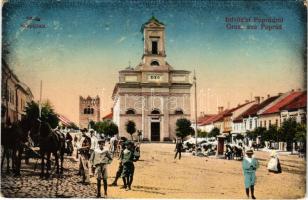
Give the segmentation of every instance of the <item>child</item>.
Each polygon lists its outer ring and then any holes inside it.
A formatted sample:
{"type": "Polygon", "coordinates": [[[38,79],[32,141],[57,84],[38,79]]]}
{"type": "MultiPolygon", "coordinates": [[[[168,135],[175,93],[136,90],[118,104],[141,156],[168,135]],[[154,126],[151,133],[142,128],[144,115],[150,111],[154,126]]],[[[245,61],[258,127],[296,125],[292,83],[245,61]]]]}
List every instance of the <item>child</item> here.
{"type": "Polygon", "coordinates": [[[123,166],[122,177],[124,185],[123,188],[127,190],[130,190],[133,179],[134,171],[134,163],[133,165],[134,158],[134,154],[133,150],[134,144],[130,141],[126,141],[126,148],[123,152],[121,161],[123,166]]]}
{"type": "Polygon", "coordinates": [[[101,179],[103,179],[104,187],[104,196],[107,197],[107,164],[110,164],[112,160],[112,159],[111,155],[109,151],[104,149],[105,141],[106,140],[100,139],[96,142],[98,142],[98,148],[95,149],[91,155],[90,161],[95,168],[95,175],[97,179],[97,197],[101,197],[101,179]]]}
{"type": "Polygon", "coordinates": [[[253,151],[251,150],[247,150],[246,153],[247,157],[244,158],[242,164],[243,171],[245,180],[245,184],[246,194],[249,199],[249,187],[251,190],[251,195],[252,199],[255,199],[254,192],[255,178],[256,180],[255,174],[256,170],[259,166],[258,161],[254,158],[252,157],[253,153],[253,151]]]}

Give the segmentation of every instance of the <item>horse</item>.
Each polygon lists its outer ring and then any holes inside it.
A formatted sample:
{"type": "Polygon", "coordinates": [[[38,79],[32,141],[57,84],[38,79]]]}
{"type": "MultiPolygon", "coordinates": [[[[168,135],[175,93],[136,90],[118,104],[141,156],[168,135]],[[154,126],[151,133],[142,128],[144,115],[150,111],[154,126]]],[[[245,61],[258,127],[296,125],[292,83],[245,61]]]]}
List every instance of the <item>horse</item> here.
{"type": "Polygon", "coordinates": [[[40,177],[43,178],[44,176],[49,179],[50,173],[49,175],[49,170],[51,170],[51,153],[53,154],[55,158],[56,172],[58,174],[63,173],[63,164],[65,148],[65,136],[61,132],[57,130],[53,131],[50,126],[47,122],[42,121],[39,126],[39,142],[41,161],[41,172],[40,177]],[[45,167],[45,162],[44,164],[45,156],[46,154],[46,174],[44,173],[45,167]],[[60,160],[60,166],[61,168],[59,170],[59,158],[60,160]],[[60,155],[57,154],[60,153],[60,155]]]}
{"type": "Polygon", "coordinates": [[[9,162],[10,164],[10,157],[12,160],[12,166],[13,172],[15,176],[20,176],[20,171],[22,155],[24,151],[25,144],[28,140],[28,135],[29,127],[26,121],[22,120],[23,121],[17,121],[13,123],[11,127],[9,126],[4,128],[3,126],[1,133],[2,141],[1,139],[1,144],[3,148],[3,151],[1,163],[1,171],[3,168],[4,160],[6,157],[7,161],[7,173],[9,173],[10,169],[9,162]]]}

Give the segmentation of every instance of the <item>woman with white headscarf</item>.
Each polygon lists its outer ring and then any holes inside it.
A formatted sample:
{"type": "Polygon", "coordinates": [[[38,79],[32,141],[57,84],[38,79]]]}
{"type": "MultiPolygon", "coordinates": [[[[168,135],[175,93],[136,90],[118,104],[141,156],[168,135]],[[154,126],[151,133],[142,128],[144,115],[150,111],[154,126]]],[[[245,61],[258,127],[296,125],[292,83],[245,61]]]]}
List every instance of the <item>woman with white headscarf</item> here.
{"type": "Polygon", "coordinates": [[[270,157],[270,159],[268,163],[267,168],[269,172],[277,173],[281,173],[281,166],[279,161],[277,152],[276,151],[272,151],[270,157]]]}

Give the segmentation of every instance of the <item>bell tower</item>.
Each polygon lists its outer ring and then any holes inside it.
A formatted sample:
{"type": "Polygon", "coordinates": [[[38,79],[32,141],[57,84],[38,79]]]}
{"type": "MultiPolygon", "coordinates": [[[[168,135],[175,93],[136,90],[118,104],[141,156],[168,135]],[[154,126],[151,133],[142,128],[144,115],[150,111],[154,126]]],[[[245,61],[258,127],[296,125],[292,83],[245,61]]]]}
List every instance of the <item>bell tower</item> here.
{"type": "Polygon", "coordinates": [[[165,25],[161,22],[157,20],[153,15],[146,23],[142,25],[142,29],[144,38],[144,52],[142,58],[144,66],[145,65],[148,67],[152,67],[154,68],[158,66],[165,66],[166,64],[165,57],[166,59],[165,46],[165,25]]]}

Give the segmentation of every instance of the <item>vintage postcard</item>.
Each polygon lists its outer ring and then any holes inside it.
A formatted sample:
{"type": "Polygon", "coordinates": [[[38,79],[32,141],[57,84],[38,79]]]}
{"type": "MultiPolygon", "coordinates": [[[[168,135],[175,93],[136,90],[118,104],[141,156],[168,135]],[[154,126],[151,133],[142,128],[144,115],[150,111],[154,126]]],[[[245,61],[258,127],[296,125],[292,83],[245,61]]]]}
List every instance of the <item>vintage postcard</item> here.
{"type": "Polygon", "coordinates": [[[1,109],[1,196],[7,198],[73,198],[154,199],[297,199],[306,197],[307,54],[307,0],[301,0],[62,0],[2,0],[1,109]]]}

